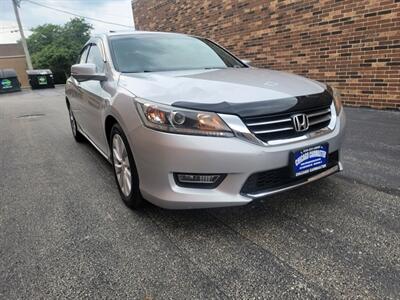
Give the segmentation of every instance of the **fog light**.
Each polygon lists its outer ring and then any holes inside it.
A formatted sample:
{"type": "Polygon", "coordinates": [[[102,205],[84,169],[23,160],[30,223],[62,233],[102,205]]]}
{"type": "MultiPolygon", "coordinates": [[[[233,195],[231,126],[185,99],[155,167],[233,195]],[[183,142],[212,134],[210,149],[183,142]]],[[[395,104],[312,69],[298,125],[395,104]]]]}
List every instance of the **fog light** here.
{"type": "Polygon", "coordinates": [[[226,176],[226,174],[202,174],[182,173],[174,173],[174,175],[175,181],[178,186],[196,188],[205,188],[209,189],[216,188],[223,180],[226,176]]]}

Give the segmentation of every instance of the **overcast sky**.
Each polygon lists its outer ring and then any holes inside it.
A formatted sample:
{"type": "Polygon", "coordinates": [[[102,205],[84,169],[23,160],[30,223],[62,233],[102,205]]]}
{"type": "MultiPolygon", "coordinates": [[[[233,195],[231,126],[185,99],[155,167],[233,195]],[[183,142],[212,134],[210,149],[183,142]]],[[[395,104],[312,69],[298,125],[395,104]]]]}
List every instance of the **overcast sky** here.
{"type": "MultiPolygon", "coordinates": [[[[131,5],[131,0],[31,0],[33,1],[48,6],[68,11],[84,16],[129,26],[133,26],[133,21],[131,5]]],[[[22,0],[20,10],[21,19],[23,24],[25,34],[29,36],[29,29],[33,27],[47,23],[59,24],[63,24],[69,21],[73,16],[47,8],[38,6],[25,0],[22,0]]],[[[0,43],[12,43],[17,41],[20,37],[19,32],[10,32],[18,29],[12,4],[12,0],[0,0],[0,43]]],[[[111,30],[126,30],[127,28],[115,25],[106,24],[96,21],[86,20],[94,26],[94,32],[105,32],[111,30]]]]}

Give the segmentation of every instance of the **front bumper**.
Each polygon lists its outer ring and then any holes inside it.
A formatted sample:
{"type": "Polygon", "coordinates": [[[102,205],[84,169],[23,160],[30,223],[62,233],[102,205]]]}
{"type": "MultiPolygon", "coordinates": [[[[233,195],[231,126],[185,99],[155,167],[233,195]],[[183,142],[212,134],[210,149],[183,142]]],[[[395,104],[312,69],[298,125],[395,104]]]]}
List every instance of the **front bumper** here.
{"type": "Polygon", "coordinates": [[[144,198],[161,207],[172,209],[204,208],[243,205],[248,203],[257,198],[263,197],[308,183],[330,175],[341,170],[341,163],[300,182],[255,194],[241,194],[242,187],[251,174],[286,167],[289,163],[289,153],[294,149],[299,149],[322,143],[329,143],[329,153],[340,150],[343,137],[345,122],[343,110],[337,119],[335,129],[327,134],[313,138],[288,144],[269,146],[256,145],[237,138],[221,138],[172,134],[155,131],[144,127],[140,127],[128,134],[138,170],[141,191],[144,198]],[[185,173],[228,174],[222,183],[215,189],[201,189],[180,187],[175,182],[173,172],[185,173]]]}

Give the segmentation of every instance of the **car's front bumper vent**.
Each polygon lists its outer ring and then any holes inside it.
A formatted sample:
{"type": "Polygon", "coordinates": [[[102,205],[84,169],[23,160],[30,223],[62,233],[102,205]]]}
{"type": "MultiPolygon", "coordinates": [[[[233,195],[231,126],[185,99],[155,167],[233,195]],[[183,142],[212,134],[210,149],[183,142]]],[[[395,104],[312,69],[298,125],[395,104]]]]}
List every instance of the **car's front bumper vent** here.
{"type": "Polygon", "coordinates": [[[332,168],[339,164],[339,153],[340,152],[336,151],[329,154],[327,167],[323,169],[301,176],[294,178],[292,175],[291,168],[288,166],[276,169],[255,173],[249,176],[241,190],[241,195],[247,195],[260,193],[265,192],[269,192],[300,183],[306,181],[310,177],[315,176],[315,174],[321,173],[328,169],[332,168]]]}
{"type": "Polygon", "coordinates": [[[268,115],[248,117],[242,119],[250,131],[258,138],[264,142],[268,142],[274,140],[278,140],[294,138],[299,136],[319,130],[328,126],[331,121],[331,114],[332,114],[330,106],[325,106],[311,109],[304,111],[299,111],[281,114],[268,115]],[[308,129],[300,132],[295,130],[292,117],[297,114],[305,114],[308,119],[308,129]]]}

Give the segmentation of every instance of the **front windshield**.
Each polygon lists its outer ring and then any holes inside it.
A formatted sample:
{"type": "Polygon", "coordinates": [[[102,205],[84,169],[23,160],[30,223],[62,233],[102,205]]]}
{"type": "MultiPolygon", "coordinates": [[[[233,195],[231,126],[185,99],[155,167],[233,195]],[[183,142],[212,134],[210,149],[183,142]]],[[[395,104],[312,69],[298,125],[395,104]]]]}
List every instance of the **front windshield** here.
{"type": "Polygon", "coordinates": [[[125,73],[151,72],[179,70],[224,68],[233,67],[247,67],[221,48],[210,41],[194,37],[179,35],[155,34],[137,34],[139,35],[121,36],[116,36],[110,37],[110,42],[114,64],[115,68],[119,71],[125,73]]]}

